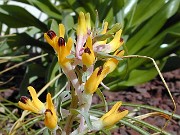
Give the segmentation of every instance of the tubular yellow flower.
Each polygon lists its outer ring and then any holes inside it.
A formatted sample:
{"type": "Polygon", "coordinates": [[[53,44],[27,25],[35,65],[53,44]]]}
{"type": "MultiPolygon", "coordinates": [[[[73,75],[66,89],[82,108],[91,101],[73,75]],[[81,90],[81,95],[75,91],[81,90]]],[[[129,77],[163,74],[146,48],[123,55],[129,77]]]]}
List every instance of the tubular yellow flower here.
{"type": "Polygon", "coordinates": [[[104,52],[108,53],[113,52],[119,48],[123,43],[123,39],[121,37],[122,30],[121,29],[117,32],[116,33],[113,40],[109,43],[108,42],[109,48],[109,49],[104,52]]]}
{"type": "Polygon", "coordinates": [[[87,27],[85,17],[83,12],[80,12],[79,15],[78,21],[77,32],[77,36],[82,35],[86,35],[87,33],[87,27]]]}
{"type": "MultiPolygon", "coordinates": [[[[109,58],[104,64],[103,66],[105,67],[109,67],[109,72],[107,73],[110,73],[115,70],[115,69],[117,66],[119,62],[120,61],[115,58],[109,58]]],[[[124,50],[117,50],[114,54],[114,56],[122,57],[124,54],[124,50]]]]}
{"type": "Polygon", "coordinates": [[[18,103],[18,104],[22,109],[30,111],[36,113],[40,114],[44,112],[45,111],[45,107],[43,103],[38,99],[37,94],[35,90],[32,86],[29,86],[28,89],[32,98],[32,101],[28,98],[24,96],[22,96],[19,102],[18,103]]]}
{"type": "Polygon", "coordinates": [[[44,33],[44,37],[46,40],[53,48],[57,53],[58,50],[58,46],[54,43],[57,41],[58,37],[57,37],[55,32],[51,30],[50,30],[46,33],[44,33]]]}
{"type": "Polygon", "coordinates": [[[67,67],[67,63],[68,64],[72,61],[66,57],[69,55],[70,55],[71,50],[73,42],[72,38],[68,38],[67,45],[65,42],[64,38],[60,37],[59,38],[57,43],[59,47],[58,56],[58,61],[61,66],[66,67],[67,67]]]}
{"type": "Polygon", "coordinates": [[[99,85],[106,76],[109,70],[109,67],[104,67],[106,68],[100,67],[96,68],[95,70],[86,82],[84,88],[85,95],[86,94],[93,94],[97,89],[99,85]]]}
{"type": "Polygon", "coordinates": [[[46,98],[46,102],[47,104],[46,105],[45,118],[44,122],[46,127],[47,127],[51,130],[53,130],[57,128],[57,119],[58,121],[57,117],[54,105],[52,101],[51,95],[52,94],[48,93],[46,98]]]}
{"type": "Polygon", "coordinates": [[[84,53],[82,55],[82,63],[88,67],[92,65],[94,63],[95,59],[95,57],[92,45],[92,38],[89,36],[87,39],[87,41],[84,49],[84,53]]]}
{"type": "Polygon", "coordinates": [[[121,112],[118,111],[119,108],[122,104],[122,102],[118,101],[120,102],[118,102],[114,105],[110,111],[103,115],[100,119],[102,122],[104,128],[109,128],[113,126],[114,125],[124,117],[128,114],[128,110],[125,110],[121,112]]]}
{"type": "Polygon", "coordinates": [[[81,59],[81,54],[80,52],[83,47],[83,46],[86,41],[87,36],[90,35],[90,31],[91,33],[90,28],[91,30],[90,21],[90,15],[88,12],[85,16],[83,12],[80,12],[79,15],[77,29],[76,28],[77,35],[76,50],[76,57],[79,59],[81,59]]]}

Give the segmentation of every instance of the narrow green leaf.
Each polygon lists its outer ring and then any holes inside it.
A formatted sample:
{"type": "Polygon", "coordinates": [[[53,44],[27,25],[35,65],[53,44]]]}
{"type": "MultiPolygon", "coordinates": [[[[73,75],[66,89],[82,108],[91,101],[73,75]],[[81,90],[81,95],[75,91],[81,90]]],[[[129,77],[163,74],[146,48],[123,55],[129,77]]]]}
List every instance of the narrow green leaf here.
{"type": "Polygon", "coordinates": [[[139,1],[139,3],[138,3],[136,8],[135,13],[133,16],[132,24],[131,25],[133,26],[138,25],[145,21],[145,20],[149,18],[159,10],[160,10],[160,9],[166,2],[166,0],[155,0],[157,1],[151,0],[142,0],[144,1],[139,1]],[[145,11],[147,12],[144,12],[145,11]]]}
{"type": "Polygon", "coordinates": [[[0,22],[7,24],[9,27],[16,28],[31,26],[34,26],[40,29],[45,32],[47,31],[47,28],[45,24],[40,21],[28,12],[28,11],[21,7],[12,5],[0,5],[0,22]]]}
{"type": "Polygon", "coordinates": [[[32,3],[42,11],[45,13],[49,16],[54,18],[58,20],[61,20],[62,18],[60,11],[48,0],[43,1],[41,0],[31,0],[31,5],[32,3]]]}
{"type": "Polygon", "coordinates": [[[62,22],[65,26],[66,30],[66,34],[68,34],[69,30],[71,30],[74,26],[74,21],[73,17],[69,14],[67,16],[66,14],[63,18],[62,22]]]}
{"type": "Polygon", "coordinates": [[[154,67],[149,69],[143,70],[139,70],[135,69],[131,71],[127,80],[122,81],[118,80],[110,83],[112,84],[109,86],[110,90],[114,90],[120,88],[131,86],[134,86],[138,84],[141,84],[148,81],[152,79],[158,74],[155,68],[154,67]]]}
{"type": "Polygon", "coordinates": [[[49,30],[53,30],[58,36],[59,34],[59,26],[56,20],[52,19],[51,18],[48,22],[48,26],[49,30]]]}
{"type": "Polygon", "coordinates": [[[47,52],[51,53],[54,52],[54,51],[50,45],[46,43],[35,39],[31,37],[26,33],[21,33],[23,34],[14,34],[10,36],[8,36],[8,39],[7,36],[2,36],[0,37],[0,41],[4,39],[7,38],[7,44],[10,46],[15,47],[20,47],[28,45],[30,45],[42,48],[44,50],[47,52]]]}
{"type": "Polygon", "coordinates": [[[28,95],[27,87],[34,81],[40,77],[44,77],[45,69],[39,65],[35,64],[31,64],[27,66],[26,72],[22,81],[21,84],[19,93],[21,94],[19,95],[28,95]]]}
{"type": "MultiPolygon", "coordinates": [[[[165,30],[156,37],[150,42],[147,44],[145,48],[137,53],[139,55],[149,56],[155,59],[160,59],[166,56],[167,56],[173,52],[175,52],[177,51],[179,47],[180,37],[180,32],[177,30],[180,29],[180,23],[178,23],[165,30]]],[[[129,70],[136,68],[142,65],[143,64],[148,63],[148,61],[144,59],[131,59],[129,65],[130,65],[129,70]]]]}
{"type": "Polygon", "coordinates": [[[120,122],[125,125],[132,128],[133,129],[138,132],[142,135],[152,135],[143,129],[139,127],[138,126],[131,123],[127,121],[123,120],[120,121],[120,122]]]}
{"type": "Polygon", "coordinates": [[[139,32],[134,33],[135,35],[129,39],[127,43],[126,44],[128,48],[129,52],[129,54],[135,54],[158,32],[162,27],[166,21],[170,16],[169,15],[170,13],[168,12],[171,12],[171,17],[175,11],[177,11],[179,4],[180,3],[176,0],[170,0],[165,6],[160,9],[160,11],[155,14],[140,30],[137,31],[139,32]],[[161,21],[159,21],[159,18],[161,18],[161,21]],[[172,8],[173,6],[173,10],[172,8]]]}
{"type": "MultiPolygon", "coordinates": [[[[162,131],[162,129],[161,129],[156,126],[143,121],[136,118],[128,117],[127,115],[127,118],[132,120],[141,125],[142,125],[142,126],[157,132],[161,132],[161,130],[163,134],[166,135],[170,135],[172,134],[165,132],[167,131],[162,131]]],[[[134,122],[133,124],[135,124],[134,122]]]]}

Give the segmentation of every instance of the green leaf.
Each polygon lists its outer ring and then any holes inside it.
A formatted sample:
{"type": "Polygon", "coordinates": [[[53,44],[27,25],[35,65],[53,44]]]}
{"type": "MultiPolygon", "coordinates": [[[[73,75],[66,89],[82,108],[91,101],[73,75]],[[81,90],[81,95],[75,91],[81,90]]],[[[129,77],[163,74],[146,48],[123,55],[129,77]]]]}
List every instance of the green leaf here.
{"type": "Polygon", "coordinates": [[[53,30],[58,36],[59,34],[59,26],[56,20],[52,19],[51,18],[48,22],[48,26],[49,30],[53,30]]]}
{"type": "Polygon", "coordinates": [[[15,28],[26,27],[30,26],[34,26],[40,29],[44,32],[48,31],[47,30],[47,28],[45,24],[40,21],[28,12],[28,11],[21,7],[12,5],[0,5],[0,22],[4,23],[10,27],[15,28]]]}
{"type": "Polygon", "coordinates": [[[33,3],[36,7],[38,7],[41,11],[45,13],[49,16],[54,18],[58,20],[61,20],[62,18],[60,11],[48,0],[43,1],[41,0],[30,0],[31,4],[33,3]]]}
{"type": "Polygon", "coordinates": [[[166,4],[165,6],[160,9],[160,11],[155,14],[141,29],[134,33],[135,35],[129,39],[126,44],[127,48],[128,46],[129,54],[136,54],[151,38],[157,34],[157,33],[162,27],[165,24],[166,20],[176,12],[179,6],[179,1],[175,0],[172,0],[167,3],[166,4]],[[159,21],[159,18],[161,18],[161,21],[159,21]]]}
{"type": "Polygon", "coordinates": [[[154,67],[149,69],[143,70],[139,70],[135,69],[131,71],[127,80],[122,81],[118,81],[118,80],[109,86],[110,88],[110,90],[114,90],[118,88],[121,88],[130,86],[134,86],[140,84],[141,84],[148,81],[152,79],[158,74],[155,68],[154,67]]]}
{"type": "Polygon", "coordinates": [[[31,37],[27,34],[25,33],[21,33],[23,34],[14,34],[10,36],[8,36],[8,39],[7,36],[2,36],[0,37],[0,41],[4,39],[7,38],[7,43],[10,47],[20,47],[16,49],[18,49],[23,46],[30,45],[42,48],[44,50],[47,52],[51,53],[54,52],[54,51],[50,45],[46,43],[35,39],[31,37]]]}
{"type": "Polygon", "coordinates": [[[161,10],[160,9],[166,2],[166,0],[142,0],[141,2],[140,0],[136,7],[135,12],[134,16],[133,14],[133,19],[131,25],[132,26],[138,25],[145,21],[145,20],[149,18],[157,12],[159,11],[157,10],[161,10]],[[145,11],[147,12],[144,12],[145,11]]]}
{"type": "MultiPolygon", "coordinates": [[[[57,57],[55,56],[54,56],[51,63],[50,63],[48,67],[46,81],[48,82],[52,80],[58,73],[59,75],[59,69],[60,69],[59,65],[57,61],[57,57]]],[[[54,83],[53,83],[49,86],[52,87],[54,88],[53,89],[55,88],[52,86],[54,86],[54,83]]],[[[54,93],[53,95],[55,95],[54,93]]]]}
{"type": "Polygon", "coordinates": [[[142,135],[152,135],[149,133],[145,130],[135,124],[130,123],[129,121],[121,120],[121,123],[127,126],[132,128],[134,130],[138,132],[142,135]]]}
{"type": "MultiPolygon", "coordinates": [[[[126,18],[127,15],[131,13],[131,12],[134,8],[135,7],[136,7],[138,0],[133,0],[129,1],[125,1],[123,12],[124,17],[126,18]]],[[[134,15],[133,13],[132,15],[134,15]]]]}
{"type": "MultiPolygon", "coordinates": [[[[165,30],[156,37],[150,42],[147,44],[145,48],[137,53],[137,55],[142,55],[151,57],[155,59],[160,59],[166,56],[167,56],[173,52],[175,52],[177,51],[179,47],[180,37],[180,32],[177,30],[180,29],[180,23],[178,23],[165,30]]],[[[131,59],[129,65],[129,70],[136,68],[142,65],[143,63],[143,65],[148,62],[147,60],[143,59],[131,59]]]]}
{"type": "Polygon", "coordinates": [[[27,66],[26,72],[22,81],[21,84],[19,93],[21,94],[19,95],[28,95],[27,87],[34,81],[40,77],[43,77],[45,72],[45,69],[42,67],[36,64],[31,64],[27,66]]]}
{"type": "Polygon", "coordinates": [[[68,14],[69,15],[65,15],[62,22],[65,26],[66,30],[66,34],[68,35],[69,30],[71,30],[74,26],[74,20],[72,16],[68,14]]]}

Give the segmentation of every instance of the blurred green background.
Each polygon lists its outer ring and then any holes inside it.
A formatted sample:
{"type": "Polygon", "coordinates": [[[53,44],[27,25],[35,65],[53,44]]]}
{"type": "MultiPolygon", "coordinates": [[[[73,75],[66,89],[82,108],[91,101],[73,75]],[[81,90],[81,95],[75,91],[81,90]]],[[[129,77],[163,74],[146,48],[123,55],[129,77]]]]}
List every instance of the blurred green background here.
{"type": "MultiPolygon", "coordinates": [[[[44,41],[43,33],[51,29],[57,32],[59,23],[63,23],[66,28],[66,35],[73,35],[76,25],[79,11],[88,12],[91,14],[92,25],[95,24],[97,12],[98,14],[100,27],[104,20],[109,22],[109,26],[110,26],[118,22],[122,25],[123,32],[122,36],[125,42],[124,46],[123,46],[126,51],[126,55],[142,55],[151,57],[155,59],[160,69],[164,72],[171,71],[180,67],[180,49],[180,11],[179,0],[99,0],[21,0],[5,0],[0,2],[0,30],[1,34],[0,39],[0,70],[1,82],[11,81],[6,85],[2,85],[3,88],[10,87],[15,87],[20,89],[20,94],[27,94],[24,90],[29,84],[33,85],[37,85],[36,88],[40,88],[50,80],[56,76],[58,72],[57,60],[53,49],[44,41]],[[31,62],[27,62],[19,67],[6,71],[5,70],[12,66],[44,53],[48,53],[48,55],[46,56],[31,62]]],[[[104,82],[113,90],[118,90],[144,83],[153,79],[158,74],[151,60],[136,58],[132,58],[121,61],[117,69],[106,78],[104,82]]],[[[65,83],[63,75],[59,81],[61,83],[56,83],[51,89],[62,87],[65,83]]]]}

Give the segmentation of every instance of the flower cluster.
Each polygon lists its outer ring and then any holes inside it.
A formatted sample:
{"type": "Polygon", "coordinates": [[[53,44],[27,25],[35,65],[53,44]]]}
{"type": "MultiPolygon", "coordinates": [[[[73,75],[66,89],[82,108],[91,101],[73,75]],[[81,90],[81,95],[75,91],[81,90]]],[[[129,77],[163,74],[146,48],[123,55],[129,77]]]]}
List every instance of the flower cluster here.
{"type": "MultiPolygon", "coordinates": [[[[103,79],[116,68],[119,62],[118,58],[122,58],[124,54],[124,50],[120,49],[123,43],[123,39],[121,37],[122,30],[119,26],[114,30],[108,30],[108,22],[104,22],[102,29],[97,32],[94,28],[91,28],[90,13],[85,14],[82,12],[80,12],[76,31],[76,40],[70,37],[66,39],[65,31],[65,27],[63,24],[59,24],[59,32],[58,36],[53,30],[49,30],[47,33],[43,33],[46,40],[53,48],[57,56],[59,65],[66,76],[69,82],[73,87],[78,97],[78,105],[81,112],[89,112],[90,107],[92,102],[92,97],[98,88],[99,85],[102,84],[103,79]],[[106,58],[104,64],[98,67],[96,66],[96,62],[102,59],[101,54],[106,54],[112,58],[106,58]],[[82,74],[80,75],[76,73],[76,67],[83,69],[82,70],[82,74]],[[81,79],[85,77],[85,80],[81,79]]],[[[26,97],[22,97],[19,105],[22,109],[30,111],[36,113],[41,113],[45,114],[45,125],[51,129],[55,129],[57,125],[57,118],[53,103],[52,102],[51,96],[48,92],[47,97],[46,106],[38,99],[35,91],[32,87],[28,87],[29,90],[32,97],[32,101],[26,97]]],[[[112,108],[111,110],[96,121],[100,126],[95,126],[92,130],[100,130],[104,128],[109,128],[115,124],[121,119],[128,114],[127,110],[120,112],[118,110],[121,105],[121,102],[117,102],[112,108]]],[[[79,132],[85,129],[86,125],[83,116],[80,116],[80,123],[79,132]]],[[[92,125],[97,125],[96,123],[92,125]]]]}

